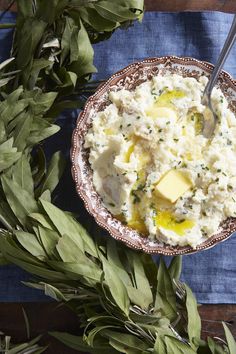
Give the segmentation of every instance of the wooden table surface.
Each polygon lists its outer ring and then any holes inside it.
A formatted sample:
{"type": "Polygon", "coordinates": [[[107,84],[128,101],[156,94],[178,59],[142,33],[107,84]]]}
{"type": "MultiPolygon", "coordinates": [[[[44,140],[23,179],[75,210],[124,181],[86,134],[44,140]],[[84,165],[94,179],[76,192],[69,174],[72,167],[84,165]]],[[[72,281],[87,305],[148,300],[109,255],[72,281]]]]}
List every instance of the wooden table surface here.
{"type": "MultiPolygon", "coordinates": [[[[0,303],[0,331],[12,336],[16,343],[26,340],[26,333],[22,308],[23,306],[28,316],[31,330],[31,336],[33,337],[39,334],[45,334],[42,339],[41,343],[45,344],[49,344],[46,354],[68,354],[79,353],[65,347],[53,338],[47,335],[47,331],[66,331],[73,334],[79,334],[79,319],[65,307],[58,307],[57,303],[0,303]]],[[[153,11],[191,11],[212,10],[230,12],[236,12],[236,1],[234,0],[150,0],[146,0],[146,10],[153,11]]],[[[202,320],[202,337],[212,336],[223,337],[223,331],[221,321],[226,321],[236,338],[236,305],[222,305],[204,305],[199,308],[202,320]]],[[[5,9],[11,0],[0,0],[0,9],[5,9]]],[[[16,7],[14,4],[10,10],[16,11],[16,7]]]]}
{"type": "MultiPolygon", "coordinates": [[[[17,341],[24,341],[26,338],[26,333],[22,308],[23,307],[28,316],[31,332],[31,336],[34,337],[40,334],[44,334],[43,338],[41,341],[42,344],[50,344],[45,354],[74,354],[79,352],[77,351],[71,350],[53,338],[47,335],[47,331],[62,331],[77,335],[79,334],[79,318],[64,306],[59,308],[57,303],[26,303],[22,304],[14,303],[0,303],[0,330],[10,335],[17,341]]],[[[221,321],[225,321],[230,328],[234,336],[236,337],[236,305],[204,305],[199,308],[202,320],[202,337],[205,338],[208,336],[224,337],[221,321]]]]}
{"type": "MultiPolygon", "coordinates": [[[[204,11],[215,11],[232,12],[236,12],[236,0],[145,0],[145,7],[147,11],[204,11]]],[[[0,0],[0,9],[5,9],[12,1],[10,0],[0,0]]],[[[16,2],[12,5],[11,10],[16,10],[16,2]]]]}

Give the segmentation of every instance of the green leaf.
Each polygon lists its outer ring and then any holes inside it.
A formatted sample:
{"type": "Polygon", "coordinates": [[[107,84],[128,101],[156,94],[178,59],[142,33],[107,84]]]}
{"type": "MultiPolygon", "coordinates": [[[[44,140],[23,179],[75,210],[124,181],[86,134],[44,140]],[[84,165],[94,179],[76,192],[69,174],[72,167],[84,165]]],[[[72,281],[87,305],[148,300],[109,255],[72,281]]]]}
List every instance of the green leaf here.
{"type": "Polygon", "coordinates": [[[189,339],[190,342],[192,347],[195,348],[195,344],[194,339],[198,340],[200,339],[201,331],[201,320],[198,312],[197,303],[195,298],[190,288],[185,284],[184,284],[186,291],[186,306],[188,317],[188,324],[187,328],[189,339]]]}
{"type": "Polygon", "coordinates": [[[13,165],[21,156],[21,152],[1,152],[0,155],[0,172],[1,172],[7,169],[13,165]]]}
{"type": "Polygon", "coordinates": [[[105,18],[111,21],[118,22],[123,22],[129,20],[133,20],[137,19],[137,15],[134,13],[130,11],[128,2],[120,4],[118,2],[114,3],[108,0],[104,1],[100,1],[93,6],[100,15],[105,18]]]}
{"type": "Polygon", "coordinates": [[[61,152],[58,152],[54,153],[49,164],[47,172],[45,177],[41,184],[39,192],[41,195],[44,191],[48,190],[52,193],[55,188],[57,185],[61,177],[65,167],[65,160],[61,152]]]}
{"type": "Polygon", "coordinates": [[[14,232],[15,234],[17,239],[22,246],[32,255],[40,259],[43,259],[47,256],[44,250],[38,241],[36,236],[34,234],[22,231],[16,231],[14,232]]]}
{"type": "Polygon", "coordinates": [[[54,206],[54,205],[43,200],[41,200],[41,205],[42,203],[43,208],[61,236],[65,234],[67,234],[78,246],[82,253],[83,251],[84,253],[84,246],[83,241],[80,234],[78,233],[78,229],[76,228],[75,223],[71,222],[72,218],[64,212],[58,208],[54,206]]]}
{"type": "Polygon", "coordinates": [[[113,299],[117,305],[124,313],[127,317],[129,314],[129,306],[130,304],[128,295],[127,290],[123,283],[120,279],[115,270],[109,262],[103,256],[102,261],[104,274],[104,278],[107,286],[108,286],[113,299]]]}
{"type": "Polygon", "coordinates": [[[102,347],[91,348],[84,342],[83,337],[76,336],[65,332],[49,332],[49,334],[63,343],[70,348],[79,351],[87,352],[95,354],[113,354],[118,353],[113,351],[111,348],[107,350],[102,347]]]}
{"type": "Polygon", "coordinates": [[[14,146],[17,147],[18,150],[21,151],[26,147],[27,142],[27,138],[29,135],[31,128],[32,120],[33,120],[32,116],[28,113],[26,114],[25,114],[17,124],[13,132],[14,142],[14,146]]]}
{"type": "Polygon", "coordinates": [[[51,202],[51,193],[48,189],[46,190],[41,194],[40,198],[43,200],[48,201],[46,202],[51,202]]]}
{"type": "Polygon", "coordinates": [[[16,59],[13,57],[11,58],[10,58],[0,63],[0,70],[1,70],[11,62],[16,59]]]}
{"type": "Polygon", "coordinates": [[[162,258],[161,258],[158,271],[157,280],[157,289],[155,303],[155,308],[156,310],[160,309],[164,312],[165,316],[172,320],[176,317],[177,312],[176,307],[176,298],[171,278],[167,268],[162,258]]]}
{"type": "Polygon", "coordinates": [[[224,322],[222,322],[224,329],[225,334],[228,346],[229,352],[229,354],[235,354],[236,352],[236,343],[234,338],[232,334],[227,326],[224,322]]]}
{"type": "Polygon", "coordinates": [[[33,158],[33,164],[32,162],[33,167],[32,170],[34,183],[36,187],[38,186],[46,172],[47,164],[47,163],[44,151],[43,151],[42,147],[38,146],[36,149],[35,154],[30,158],[33,158]]]}
{"type": "Polygon", "coordinates": [[[6,134],[5,125],[3,121],[1,119],[0,121],[0,143],[2,144],[7,138],[6,134]]]}
{"type": "Polygon", "coordinates": [[[60,291],[55,287],[49,284],[44,284],[44,288],[45,294],[46,296],[50,296],[52,298],[57,301],[64,301],[65,303],[66,299],[61,291],[60,291]]]}
{"type": "MultiPolygon", "coordinates": [[[[226,353],[224,349],[217,343],[211,338],[209,336],[207,339],[207,343],[210,350],[210,352],[212,354],[224,354],[226,353]]],[[[207,354],[209,353],[209,351],[207,351],[207,354]]]]}
{"type": "Polygon", "coordinates": [[[31,266],[31,265],[40,266],[42,265],[42,262],[37,259],[24,250],[15,242],[10,234],[6,235],[0,230],[1,239],[0,248],[3,255],[8,260],[10,256],[14,256],[17,259],[21,261],[21,260],[25,262],[31,266]]]}
{"type": "Polygon", "coordinates": [[[56,248],[63,262],[70,262],[77,263],[82,266],[83,265],[90,267],[90,270],[97,274],[94,278],[99,279],[101,276],[101,270],[99,266],[97,265],[91,260],[83,253],[75,242],[67,235],[63,235],[59,240],[57,244],[56,248]]]}
{"type": "Polygon", "coordinates": [[[43,247],[48,256],[51,257],[54,253],[54,251],[58,242],[60,237],[59,237],[58,233],[54,231],[44,227],[38,226],[39,236],[43,247]]]}
{"type": "Polygon", "coordinates": [[[27,96],[30,100],[29,101],[31,109],[34,115],[39,115],[37,116],[44,114],[50,109],[54,102],[57,96],[57,92],[52,92],[42,93],[41,89],[35,89],[32,91],[26,91],[27,95],[27,96]]]}
{"type": "Polygon", "coordinates": [[[0,200],[0,221],[7,229],[11,230],[15,228],[16,228],[19,223],[17,219],[11,209],[7,202],[3,200],[0,200]]]}
{"type": "Polygon", "coordinates": [[[39,58],[41,59],[34,59],[32,65],[30,73],[29,81],[29,85],[30,89],[33,89],[35,87],[39,74],[41,70],[51,66],[52,64],[52,62],[43,58],[39,58]]]}
{"type": "Polygon", "coordinates": [[[35,200],[29,192],[22,188],[13,180],[9,180],[6,176],[2,176],[1,179],[2,184],[3,188],[7,201],[13,212],[22,225],[27,227],[28,223],[27,222],[28,215],[39,210],[36,202],[35,200]]]}
{"type": "Polygon", "coordinates": [[[66,277],[73,280],[79,280],[87,285],[94,287],[98,284],[100,283],[101,276],[102,272],[98,269],[100,268],[94,268],[96,267],[91,268],[90,264],[76,263],[69,262],[53,261],[47,261],[47,262],[51,267],[64,273],[68,276],[66,277]]]}
{"type": "Polygon", "coordinates": [[[133,287],[132,286],[132,282],[131,279],[129,275],[126,271],[123,264],[121,262],[118,251],[117,247],[117,243],[116,241],[112,239],[108,239],[107,242],[107,259],[109,263],[113,268],[120,279],[126,287],[129,286],[133,287]]]}
{"type": "Polygon", "coordinates": [[[142,307],[140,303],[140,306],[144,309],[148,309],[149,305],[152,304],[153,300],[153,295],[151,290],[150,285],[145,273],[143,265],[140,259],[139,254],[135,253],[133,253],[132,261],[133,265],[135,281],[137,289],[139,290],[140,296],[141,296],[140,301],[142,303],[142,307]]]}
{"type": "Polygon", "coordinates": [[[60,127],[59,126],[48,123],[45,119],[39,118],[34,118],[33,122],[31,126],[31,131],[30,135],[27,140],[27,143],[33,145],[53,135],[59,131],[60,129],[60,127]]]}
{"type": "Polygon", "coordinates": [[[69,67],[69,70],[77,74],[78,78],[92,73],[96,71],[96,69],[93,65],[93,60],[94,52],[86,30],[81,20],[80,23],[80,29],[77,38],[78,52],[77,59],[75,55],[71,58],[73,61],[69,67]]]}
{"type": "Polygon", "coordinates": [[[26,190],[29,194],[33,195],[34,193],[34,185],[32,177],[31,169],[29,161],[29,156],[25,155],[24,153],[14,166],[12,170],[12,175],[13,179],[22,189],[26,190]]]}
{"type": "Polygon", "coordinates": [[[196,351],[192,349],[189,345],[173,337],[165,336],[165,342],[168,354],[184,354],[186,353],[191,354],[195,354],[196,352],[196,351]]]}
{"type": "MultiPolygon", "coordinates": [[[[46,29],[47,23],[39,19],[32,17],[28,17],[21,23],[21,27],[17,24],[17,37],[16,39],[18,43],[17,50],[17,54],[16,58],[17,68],[22,70],[25,68],[29,69],[32,64],[32,58],[34,57],[35,51],[46,29]],[[32,32],[32,28],[34,29],[32,32]]],[[[28,74],[24,78],[24,85],[27,86],[28,74]]]]}
{"type": "Polygon", "coordinates": [[[142,340],[137,337],[133,335],[124,333],[119,333],[114,331],[108,330],[106,330],[102,332],[102,336],[103,336],[109,339],[109,343],[113,346],[118,350],[124,350],[124,348],[128,349],[128,348],[142,351],[147,349],[149,348],[148,344],[144,343],[142,340]]]}
{"type": "Polygon", "coordinates": [[[9,152],[10,149],[12,152],[16,152],[18,150],[15,148],[13,148],[13,140],[14,142],[13,138],[9,138],[9,139],[3,142],[0,146],[0,150],[1,154],[3,152],[9,152]]]}
{"type": "Polygon", "coordinates": [[[38,18],[41,18],[48,23],[51,24],[56,21],[59,16],[63,13],[63,11],[68,4],[70,0],[52,0],[49,2],[46,0],[41,0],[37,8],[37,14],[36,14],[38,18]]]}
{"type": "Polygon", "coordinates": [[[168,269],[171,279],[179,280],[181,274],[182,268],[182,257],[180,256],[176,256],[172,258],[170,265],[168,269]]]}
{"type": "Polygon", "coordinates": [[[53,225],[48,217],[49,216],[42,215],[44,214],[36,213],[31,213],[29,216],[38,223],[44,227],[49,229],[52,230],[53,230],[53,225]]]}
{"type": "MultiPolygon", "coordinates": [[[[98,32],[109,31],[113,31],[118,25],[118,23],[105,18],[100,15],[99,14],[95,9],[91,8],[83,8],[83,6],[80,10],[80,15],[82,20],[87,23],[98,32]]],[[[74,19],[73,13],[74,12],[70,12],[71,15],[74,19]]]]}
{"type": "Polygon", "coordinates": [[[166,347],[164,338],[158,334],[157,334],[154,346],[154,350],[153,354],[168,354],[166,347]]]}
{"type": "Polygon", "coordinates": [[[25,261],[19,259],[11,255],[7,254],[5,257],[12,263],[17,265],[28,272],[37,276],[45,280],[56,281],[62,282],[67,280],[65,279],[67,279],[63,273],[53,270],[45,268],[45,265],[40,267],[29,263],[25,261]]]}

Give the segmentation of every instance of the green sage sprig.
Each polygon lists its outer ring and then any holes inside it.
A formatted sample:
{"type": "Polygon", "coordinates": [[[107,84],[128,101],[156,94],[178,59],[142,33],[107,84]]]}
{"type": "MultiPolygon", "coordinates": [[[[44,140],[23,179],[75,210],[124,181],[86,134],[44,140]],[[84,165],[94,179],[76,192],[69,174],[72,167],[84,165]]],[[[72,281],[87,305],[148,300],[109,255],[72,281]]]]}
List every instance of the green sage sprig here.
{"type": "Polygon", "coordinates": [[[61,210],[52,204],[52,194],[62,173],[64,163],[60,152],[55,153],[50,162],[46,161],[41,142],[58,131],[58,127],[51,122],[63,108],[73,106],[74,102],[64,99],[72,93],[85,94],[84,84],[94,71],[92,43],[108,38],[117,27],[130,25],[130,21],[142,18],[143,0],[93,0],[89,1],[79,0],[19,0],[18,13],[12,53],[16,60],[2,63],[0,77],[0,222],[0,263],[12,262],[34,275],[35,280],[27,285],[43,290],[49,296],[67,305],[80,317],[82,336],[53,332],[52,335],[74,349],[95,353],[159,354],[224,353],[236,354],[236,344],[228,328],[224,325],[227,344],[210,337],[205,342],[201,338],[201,321],[198,313],[196,300],[188,287],[180,282],[181,259],[176,256],[168,267],[162,259],[158,266],[150,256],[129,249],[108,238],[93,224],[92,235],[69,213],[61,210]]]}
{"type": "Polygon", "coordinates": [[[109,38],[114,31],[119,27],[128,27],[134,20],[141,19],[143,12],[143,0],[118,0],[114,1],[108,0],[95,0],[91,1],[75,0],[54,0],[53,3],[47,0],[18,0],[17,5],[18,11],[13,45],[12,50],[12,56],[16,57],[15,61],[12,65],[12,70],[20,70],[15,78],[14,83],[15,88],[22,84],[24,88],[31,90],[35,87],[41,88],[43,92],[58,91],[62,95],[70,93],[77,87],[86,82],[96,70],[93,61],[94,53],[92,45],[94,43],[109,38]]]}

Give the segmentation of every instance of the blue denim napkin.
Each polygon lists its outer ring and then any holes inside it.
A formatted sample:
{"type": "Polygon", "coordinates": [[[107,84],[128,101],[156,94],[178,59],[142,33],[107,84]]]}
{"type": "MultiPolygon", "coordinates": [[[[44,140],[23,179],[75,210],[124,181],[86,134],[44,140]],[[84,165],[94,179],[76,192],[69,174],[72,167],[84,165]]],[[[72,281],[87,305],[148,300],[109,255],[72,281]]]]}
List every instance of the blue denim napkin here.
{"type": "MultiPolygon", "coordinates": [[[[117,30],[109,40],[94,45],[95,53],[95,64],[98,69],[98,74],[94,75],[94,79],[107,79],[111,74],[132,62],[148,57],[168,55],[189,56],[215,63],[228,31],[232,20],[232,15],[220,13],[161,13],[151,12],[145,14],[142,24],[137,22],[127,30],[117,30]]],[[[229,240],[207,251],[183,257],[183,267],[182,280],[188,283],[195,293],[200,303],[236,303],[236,265],[234,258],[236,251],[236,237],[232,236],[229,240]]],[[[80,213],[84,213],[82,204],[75,192],[73,182],[70,175],[69,153],[71,134],[75,124],[76,112],[64,114],[59,120],[62,130],[51,141],[46,144],[47,154],[62,149],[68,160],[68,167],[62,181],[62,187],[60,193],[60,197],[57,202],[60,207],[80,213]]],[[[21,284],[21,280],[30,280],[30,275],[14,266],[2,266],[0,270],[0,302],[13,301],[17,302],[30,301],[41,301],[48,300],[40,292],[28,289],[21,284]]],[[[10,49],[11,33],[7,31],[0,31],[0,61],[7,57],[10,49]]],[[[236,45],[232,51],[225,66],[226,70],[236,77],[236,45]]],[[[8,13],[5,17],[6,22],[14,21],[14,16],[8,13]]]]}

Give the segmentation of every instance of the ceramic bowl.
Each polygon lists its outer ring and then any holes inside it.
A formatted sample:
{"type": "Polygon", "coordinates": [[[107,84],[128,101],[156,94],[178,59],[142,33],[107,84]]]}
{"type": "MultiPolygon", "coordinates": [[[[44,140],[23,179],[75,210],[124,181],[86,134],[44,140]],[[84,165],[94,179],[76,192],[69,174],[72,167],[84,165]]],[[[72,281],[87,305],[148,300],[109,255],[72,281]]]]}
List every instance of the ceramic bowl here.
{"type": "MultiPolygon", "coordinates": [[[[187,57],[183,58],[171,56],[156,58],[149,58],[140,62],[136,62],[119,71],[113,75],[103,84],[98,88],[94,95],[89,98],[86,104],[83,112],[79,115],[76,127],[73,133],[71,153],[72,167],[72,173],[78,194],[83,200],[86,208],[100,226],[108,231],[109,234],[115,239],[123,242],[130,247],[138,250],[142,250],[147,253],[170,255],[176,255],[194,253],[199,251],[208,249],[230,237],[236,230],[236,218],[229,218],[220,225],[219,232],[208,239],[194,249],[190,246],[176,246],[174,247],[156,240],[154,241],[144,237],[137,231],[128,227],[118,220],[105,208],[100,197],[97,193],[93,184],[92,177],[92,171],[88,159],[88,150],[84,148],[84,140],[89,128],[91,127],[92,118],[109,104],[108,97],[108,93],[112,90],[118,90],[125,88],[131,91],[137,86],[146,81],[151,79],[154,75],[161,74],[176,73],[186,77],[198,78],[203,75],[209,76],[213,69],[212,64],[187,57]]],[[[236,81],[227,73],[222,71],[219,77],[217,84],[221,89],[228,101],[231,110],[236,112],[236,81]]]]}

